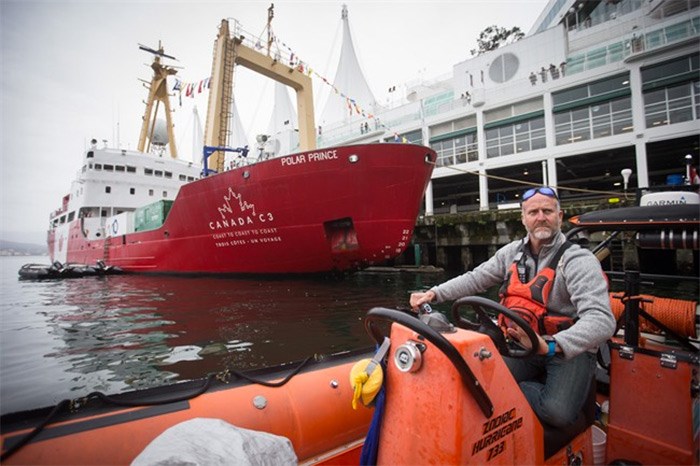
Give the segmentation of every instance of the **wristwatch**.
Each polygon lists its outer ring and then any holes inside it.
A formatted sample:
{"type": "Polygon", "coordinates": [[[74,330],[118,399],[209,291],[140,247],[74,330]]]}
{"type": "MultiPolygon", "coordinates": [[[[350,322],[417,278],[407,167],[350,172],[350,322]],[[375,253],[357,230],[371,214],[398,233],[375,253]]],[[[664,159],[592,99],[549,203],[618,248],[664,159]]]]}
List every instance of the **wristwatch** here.
{"type": "Polygon", "coordinates": [[[556,341],[553,336],[547,335],[543,335],[542,337],[545,342],[547,343],[548,347],[548,351],[546,355],[548,358],[554,356],[556,352],[556,345],[557,345],[556,341]]]}

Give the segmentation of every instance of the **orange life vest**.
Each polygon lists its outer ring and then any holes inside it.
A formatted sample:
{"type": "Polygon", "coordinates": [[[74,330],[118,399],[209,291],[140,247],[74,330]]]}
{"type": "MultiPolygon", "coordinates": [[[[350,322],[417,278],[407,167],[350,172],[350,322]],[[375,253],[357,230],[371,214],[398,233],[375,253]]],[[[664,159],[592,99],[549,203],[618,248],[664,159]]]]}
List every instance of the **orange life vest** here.
{"type": "MultiPolygon", "coordinates": [[[[547,313],[547,306],[550,292],[553,285],[557,266],[563,254],[573,243],[566,241],[558,250],[547,265],[528,282],[524,261],[523,243],[519,248],[499,292],[501,304],[517,313],[540,335],[552,335],[573,325],[573,319],[565,316],[555,316],[547,313]]],[[[499,314],[499,323],[504,329],[512,324],[510,320],[499,314]]]]}

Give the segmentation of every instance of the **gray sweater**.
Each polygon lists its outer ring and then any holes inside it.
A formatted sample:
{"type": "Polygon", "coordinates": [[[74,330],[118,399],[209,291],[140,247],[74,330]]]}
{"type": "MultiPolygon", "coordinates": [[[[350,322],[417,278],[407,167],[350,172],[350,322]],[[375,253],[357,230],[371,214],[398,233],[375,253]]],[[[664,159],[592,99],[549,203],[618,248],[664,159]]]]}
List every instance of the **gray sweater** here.
{"type": "MultiPolygon", "coordinates": [[[[556,334],[556,340],[567,360],[585,351],[594,351],[612,336],[615,330],[616,323],[610,307],[607,282],[597,258],[590,251],[574,245],[565,251],[556,269],[556,273],[547,308],[548,312],[578,319],[573,326],[556,334]]],[[[494,256],[471,271],[432,288],[438,302],[455,300],[461,297],[482,293],[493,286],[502,284],[522,240],[517,240],[499,249],[494,256]]],[[[566,239],[564,233],[559,233],[549,244],[543,245],[538,258],[533,258],[529,248],[529,238],[525,238],[525,248],[526,264],[530,272],[528,280],[543,269],[566,239]]]]}

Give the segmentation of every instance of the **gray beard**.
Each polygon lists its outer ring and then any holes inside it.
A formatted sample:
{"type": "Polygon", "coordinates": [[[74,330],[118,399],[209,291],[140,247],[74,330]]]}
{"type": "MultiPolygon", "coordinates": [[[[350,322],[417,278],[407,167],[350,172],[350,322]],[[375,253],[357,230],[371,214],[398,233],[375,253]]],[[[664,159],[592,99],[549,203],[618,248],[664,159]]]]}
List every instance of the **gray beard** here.
{"type": "Polygon", "coordinates": [[[552,238],[554,235],[554,231],[548,228],[546,229],[539,228],[534,230],[533,235],[534,237],[539,240],[546,240],[552,238]]]}

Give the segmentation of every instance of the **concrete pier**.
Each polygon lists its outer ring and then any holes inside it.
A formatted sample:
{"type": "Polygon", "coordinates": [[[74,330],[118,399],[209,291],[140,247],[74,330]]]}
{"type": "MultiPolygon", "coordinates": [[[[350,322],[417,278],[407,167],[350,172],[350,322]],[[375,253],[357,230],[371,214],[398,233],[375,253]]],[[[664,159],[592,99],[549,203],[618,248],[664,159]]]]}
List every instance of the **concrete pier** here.
{"type": "MultiPolygon", "coordinates": [[[[454,272],[470,270],[487,260],[502,246],[512,241],[523,237],[526,233],[521,221],[521,209],[477,211],[419,217],[413,236],[412,246],[394,263],[398,265],[433,266],[454,272]]],[[[671,251],[639,250],[631,237],[622,236],[611,243],[611,255],[603,261],[603,270],[638,270],[646,262],[653,263],[660,273],[690,273],[697,268],[697,251],[671,251]]],[[[589,201],[585,203],[563,203],[564,215],[563,231],[568,231],[571,227],[568,218],[593,210],[635,205],[633,201],[610,204],[604,201],[589,201]]],[[[596,233],[586,238],[587,248],[592,249],[605,238],[604,233],[596,233]]]]}

